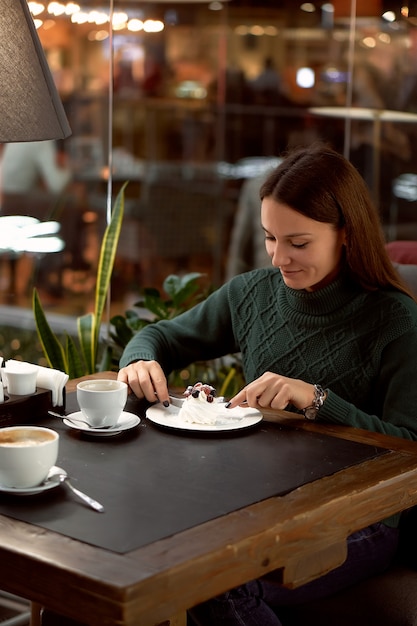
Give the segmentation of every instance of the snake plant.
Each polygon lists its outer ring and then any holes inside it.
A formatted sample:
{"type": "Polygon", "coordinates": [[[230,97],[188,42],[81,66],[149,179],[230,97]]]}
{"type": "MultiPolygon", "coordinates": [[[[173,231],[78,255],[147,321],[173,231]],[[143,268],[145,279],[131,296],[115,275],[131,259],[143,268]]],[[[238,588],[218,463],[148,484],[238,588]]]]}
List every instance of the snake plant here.
{"type": "Polygon", "coordinates": [[[111,279],[124,212],[124,191],[127,183],[125,183],[118,194],[114,204],[110,221],[105,231],[101,247],[96,283],[94,312],[83,315],[77,319],[78,345],[74,339],[67,334],[62,344],[52,330],[46,318],[37,290],[33,290],[33,310],[37,332],[45,356],[50,367],[67,373],[71,379],[108,369],[111,362],[111,349],[108,345],[104,350],[104,356],[99,364],[98,359],[100,331],[102,319],[111,279]]]}

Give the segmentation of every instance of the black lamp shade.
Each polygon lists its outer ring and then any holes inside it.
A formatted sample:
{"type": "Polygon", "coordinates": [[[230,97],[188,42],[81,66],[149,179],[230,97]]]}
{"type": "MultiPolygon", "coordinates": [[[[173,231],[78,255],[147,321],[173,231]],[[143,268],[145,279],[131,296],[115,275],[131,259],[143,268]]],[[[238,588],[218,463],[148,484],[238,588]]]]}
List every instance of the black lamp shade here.
{"type": "Polygon", "coordinates": [[[72,133],[48,65],[35,27],[26,0],[1,0],[0,23],[0,143],[8,142],[37,141],[52,139],[63,139],[72,133]]]}

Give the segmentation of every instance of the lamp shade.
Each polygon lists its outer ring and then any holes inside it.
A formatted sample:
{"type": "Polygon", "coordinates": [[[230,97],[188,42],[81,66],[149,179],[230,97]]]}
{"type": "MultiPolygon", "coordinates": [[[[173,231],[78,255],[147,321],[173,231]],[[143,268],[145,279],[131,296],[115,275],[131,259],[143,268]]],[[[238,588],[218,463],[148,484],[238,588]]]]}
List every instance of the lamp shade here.
{"type": "Polygon", "coordinates": [[[51,139],[63,139],[72,133],[48,65],[35,27],[26,0],[1,0],[0,23],[0,142],[41,141],[51,139]]]}

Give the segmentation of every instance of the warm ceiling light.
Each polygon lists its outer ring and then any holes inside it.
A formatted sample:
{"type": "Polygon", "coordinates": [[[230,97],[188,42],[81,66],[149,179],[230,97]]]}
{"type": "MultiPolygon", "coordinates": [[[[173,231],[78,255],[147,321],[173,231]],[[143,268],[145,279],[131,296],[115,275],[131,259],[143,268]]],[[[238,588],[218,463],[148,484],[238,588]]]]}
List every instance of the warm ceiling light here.
{"type": "Polygon", "coordinates": [[[88,14],[85,12],[79,11],[81,12],[76,13],[71,16],[71,22],[77,24],[83,24],[88,23],[88,14]]]}
{"type": "Polygon", "coordinates": [[[88,19],[89,23],[94,23],[97,25],[101,25],[105,24],[109,21],[109,17],[108,16],[105,12],[101,11],[90,11],[88,19]]]}
{"type": "Polygon", "coordinates": [[[32,15],[35,16],[40,15],[45,9],[44,5],[40,3],[36,2],[28,2],[29,9],[32,15]]]}
{"type": "Polygon", "coordinates": [[[255,36],[259,36],[264,35],[264,31],[265,32],[263,27],[259,25],[255,25],[250,28],[250,34],[255,36]]]}
{"type": "Polygon", "coordinates": [[[314,4],[309,2],[304,2],[306,3],[301,4],[300,9],[305,12],[311,12],[309,13],[315,12],[316,9],[314,4]]]}
{"type": "Polygon", "coordinates": [[[274,26],[266,26],[264,29],[264,31],[265,35],[272,36],[276,36],[278,33],[278,29],[274,26]]]}
{"type": "Polygon", "coordinates": [[[393,22],[397,19],[396,18],[395,12],[391,11],[387,11],[382,14],[382,18],[386,21],[389,22],[393,22]]]}
{"type": "Polygon", "coordinates": [[[217,1],[212,1],[208,6],[209,10],[217,11],[223,9],[223,6],[221,2],[217,1]]]}
{"type": "Polygon", "coordinates": [[[381,43],[386,44],[390,44],[391,42],[391,38],[389,34],[385,33],[379,33],[378,35],[378,39],[381,43]]]}
{"type": "Polygon", "coordinates": [[[95,41],[102,41],[106,40],[109,36],[109,35],[108,31],[104,30],[100,30],[96,32],[94,38],[95,41]]]}
{"type": "Polygon", "coordinates": [[[296,75],[296,82],[299,87],[304,88],[310,88],[314,87],[315,81],[315,74],[313,69],[309,67],[302,67],[297,70],[296,75]]]}
{"type": "Polygon", "coordinates": [[[144,29],[144,24],[142,20],[135,18],[128,20],[128,22],[127,27],[129,31],[134,32],[138,32],[144,29]]]}
{"type": "Polygon", "coordinates": [[[149,33],[153,33],[160,32],[164,29],[164,25],[162,21],[158,20],[153,20],[149,19],[144,22],[144,31],[149,33]]]}
{"type": "Polygon", "coordinates": [[[362,43],[365,47],[370,48],[375,48],[376,46],[376,40],[372,37],[369,36],[362,39],[362,43]]]}
{"type": "Polygon", "coordinates": [[[68,2],[65,8],[65,14],[68,15],[72,15],[80,11],[81,9],[80,5],[77,4],[73,2],[68,2]]]}
{"type": "Polygon", "coordinates": [[[128,17],[127,13],[123,12],[115,12],[113,15],[112,22],[113,28],[118,26],[119,25],[123,24],[124,25],[128,22],[128,17]]]}
{"type": "Polygon", "coordinates": [[[66,6],[61,3],[57,2],[50,2],[47,9],[49,13],[53,15],[58,16],[65,14],[65,7],[66,6]]]}

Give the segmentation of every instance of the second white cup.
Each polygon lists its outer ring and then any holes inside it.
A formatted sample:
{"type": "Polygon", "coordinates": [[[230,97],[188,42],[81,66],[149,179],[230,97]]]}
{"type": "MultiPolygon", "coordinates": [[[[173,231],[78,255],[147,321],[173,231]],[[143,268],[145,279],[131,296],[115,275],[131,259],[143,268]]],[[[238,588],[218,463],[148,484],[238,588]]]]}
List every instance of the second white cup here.
{"type": "Polygon", "coordinates": [[[22,364],[21,366],[14,368],[13,366],[4,368],[4,374],[6,378],[8,393],[12,395],[33,395],[36,391],[36,384],[38,369],[35,367],[28,364],[22,364]]]}
{"type": "Polygon", "coordinates": [[[127,401],[128,389],[127,384],[121,381],[101,379],[90,379],[79,382],[77,386],[77,400],[81,411],[85,420],[91,427],[95,428],[110,427],[116,425],[122,413],[127,401]]]}

